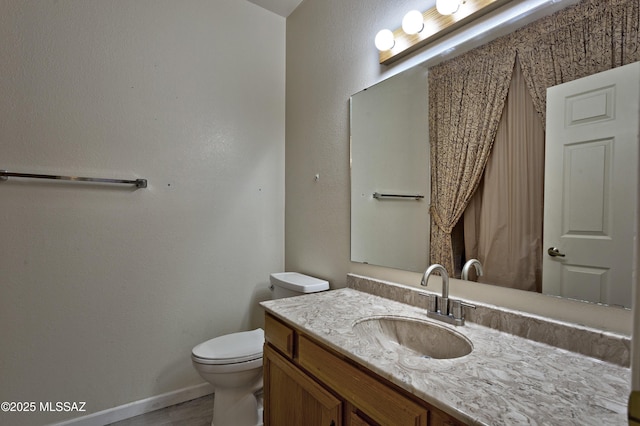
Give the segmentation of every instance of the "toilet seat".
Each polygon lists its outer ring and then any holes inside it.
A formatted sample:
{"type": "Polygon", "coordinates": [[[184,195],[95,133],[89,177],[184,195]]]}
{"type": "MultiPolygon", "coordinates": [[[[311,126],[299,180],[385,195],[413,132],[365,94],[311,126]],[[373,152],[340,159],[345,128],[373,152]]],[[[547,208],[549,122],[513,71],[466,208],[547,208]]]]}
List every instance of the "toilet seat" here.
{"type": "Polygon", "coordinates": [[[196,362],[201,364],[218,365],[242,363],[261,359],[263,355],[264,331],[260,328],[250,331],[233,333],[213,338],[194,347],[192,351],[192,359],[196,362]]]}

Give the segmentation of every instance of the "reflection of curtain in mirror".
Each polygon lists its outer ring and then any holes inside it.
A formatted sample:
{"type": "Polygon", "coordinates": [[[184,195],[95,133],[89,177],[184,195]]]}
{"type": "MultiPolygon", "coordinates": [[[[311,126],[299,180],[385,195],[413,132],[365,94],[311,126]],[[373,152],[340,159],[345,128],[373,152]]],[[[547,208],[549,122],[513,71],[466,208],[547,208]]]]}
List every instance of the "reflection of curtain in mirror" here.
{"type": "Polygon", "coordinates": [[[467,258],[478,258],[484,266],[484,275],[477,281],[526,290],[541,291],[543,198],[544,180],[544,130],[526,85],[517,60],[504,109],[490,156],[487,163],[482,181],[464,213],[465,252],[467,258]]]}
{"type": "MultiPolygon", "coordinates": [[[[454,269],[451,233],[466,207],[480,179],[491,146],[506,93],[511,68],[504,69],[505,64],[512,64],[517,51],[522,67],[522,72],[543,125],[547,87],[579,78],[589,74],[640,60],[640,0],[584,0],[579,3],[536,21],[521,29],[431,68],[429,74],[431,162],[432,205],[431,210],[431,263],[442,263],[451,274],[454,269]]],[[[525,288],[515,282],[514,287],[525,288]]],[[[495,282],[487,277],[486,282],[495,282]]]]}
{"type": "Polygon", "coordinates": [[[584,0],[576,5],[559,11],[552,15],[541,19],[516,32],[511,36],[518,52],[524,77],[531,92],[533,101],[544,123],[546,104],[546,91],[549,87],[624,65],[640,60],[640,0],[584,0]]]}
{"type": "Polygon", "coordinates": [[[430,263],[442,264],[451,276],[454,272],[452,231],[462,215],[481,178],[496,133],[506,96],[515,58],[515,50],[499,43],[491,43],[452,60],[435,66],[429,70],[429,130],[431,149],[431,220],[430,263]]]}

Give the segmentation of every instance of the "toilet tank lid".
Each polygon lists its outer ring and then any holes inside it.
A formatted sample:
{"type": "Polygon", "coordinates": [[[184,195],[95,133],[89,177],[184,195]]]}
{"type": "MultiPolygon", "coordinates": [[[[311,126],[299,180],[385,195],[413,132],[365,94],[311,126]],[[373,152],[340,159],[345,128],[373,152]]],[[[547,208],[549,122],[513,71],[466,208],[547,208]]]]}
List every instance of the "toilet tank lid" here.
{"type": "Polygon", "coordinates": [[[322,291],[330,289],[328,281],[295,272],[282,272],[280,273],[271,273],[270,278],[271,284],[286,288],[295,291],[302,293],[310,293],[322,291]]]}
{"type": "Polygon", "coordinates": [[[261,356],[264,342],[264,331],[260,328],[253,330],[228,334],[214,338],[200,344],[193,348],[192,353],[197,358],[213,360],[232,360],[236,362],[253,359],[257,356],[261,356]]]}

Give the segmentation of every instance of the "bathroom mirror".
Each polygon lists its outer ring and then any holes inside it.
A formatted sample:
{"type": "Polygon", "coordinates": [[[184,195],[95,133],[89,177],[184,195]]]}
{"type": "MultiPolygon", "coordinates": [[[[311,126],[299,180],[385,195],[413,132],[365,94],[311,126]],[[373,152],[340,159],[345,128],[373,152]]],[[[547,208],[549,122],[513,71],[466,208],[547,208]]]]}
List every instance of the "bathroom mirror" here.
{"type": "MultiPolygon", "coordinates": [[[[420,149],[406,147],[402,140],[417,131],[424,132],[423,136],[414,139],[428,141],[428,126],[426,122],[428,112],[425,65],[418,65],[351,96],[351,194],[352,200],[351,223],[351,261],[365,263],[422,273],[428,265],[429,189],[425,192],[426,198],[417,200],[374,199],[373,193],[391,190],[403,195],[418,194],[425,189],[391,180],[387,177],[395,173],[417,177],[421,172],[425,182],[429,180],[429,161],[416,161],[414,157],[420,154],[420,159],[428,158],[428,146],[420,149]],[[418,115],[407,111],[403,105],[425,105],[418,115]],[[415,234],[424,239],[423,246],[407,237],[415,229],[415,234]],[[378,157],[386,150],[394,159],[387,163],[378,157]],[[409,159],[404,168],[397,165],[401,158],[409,159]],[[399,92],[404,100],[401,106],[395,97],[399,92]],[[381,211],[376,213],[366,212],[371,206],[381,211]],[[415,84],[414,90],[408,89],[407,84],[415,84]],[[422,166],[422,171],[407,170],[422,166]],[[411,215],[405,211],[412,208],[415,214],[411,215]],[[404,256],[410,257],[411,261],[405,261],[404,256]],[[374,112],[382,112],[377,117],[374,112]]],[[[636,229],[632,219],[628,225],[629,229],[636,229]]],[[[628,277],[629,286],[632,286],[632,277],[628,277]]],[[[628,179],[637,179],[634,175],[628,179]]]]}
{"type": "Polygon", "coordinates": [[[429,258],[429,245],[430,223],[428,216],[430,194],[429,149],[428,132],[427,71],[425,67],[417,66],[361,92],[351,98],[351,259],[355,262],[366,263],[413,271],[423,271],[429,258]]]}

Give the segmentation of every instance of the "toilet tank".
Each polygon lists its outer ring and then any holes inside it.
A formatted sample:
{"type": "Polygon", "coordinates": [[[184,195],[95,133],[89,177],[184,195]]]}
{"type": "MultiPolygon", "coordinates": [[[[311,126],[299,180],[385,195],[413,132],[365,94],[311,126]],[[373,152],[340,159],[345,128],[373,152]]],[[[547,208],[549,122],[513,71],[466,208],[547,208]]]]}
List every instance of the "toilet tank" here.
{"type": "Polygon", "coordinates": [[[273,291],[272,298],[277,299],[295,296],[329,290],[329,285],[328,281],[295,272],[282,272],[280,273],[272,273],[270,276],[271,287],[273,291]]]}

